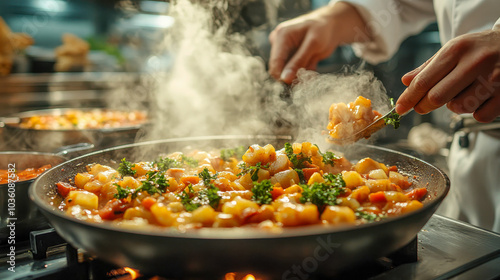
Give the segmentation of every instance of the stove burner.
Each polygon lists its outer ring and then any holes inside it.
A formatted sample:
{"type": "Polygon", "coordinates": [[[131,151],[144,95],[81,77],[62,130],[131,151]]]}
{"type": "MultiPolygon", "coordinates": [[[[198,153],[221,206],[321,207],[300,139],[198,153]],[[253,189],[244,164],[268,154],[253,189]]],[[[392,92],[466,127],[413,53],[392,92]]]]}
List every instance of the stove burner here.
{"type": "MultiPolygon", "coordinates": [[[[434,215],[415,240],[391,255],[364,263],[354,268],[341,272],[333,278],[338,279],[405,279],[409,275],[415,278],[430,279],[447,279],[459,275],[467,279],[500,279],[500,235],[479,229],[472,226],[436,215],[434,215]]],[[[128,268],[116,266],[90,256],[81,250],[77,250],[61,239],[53,229],[31,232],[31,244],[26,240],[19,240],[16,247],[16,270],[14,274],[6,269],[0,270],[0,279],[26,280],[45,279],[55,280],[62,279],[129,280],[133,279],[144,280],[172,280],[161,276],[147,275],[133,275],[137,272],[128,268]]],[[[277,279],[268,274],[261,274],[257,271],[244,272],[236,271],[234,280],[241,280],[248,274],[253,274],[257,280],[277,279]]],[[[226,275],[192,275],[181,278],[188,280],[224,279],[226,275]]],[[[6,263],[6,245],[0,245],[0,263],[6,263]]],[[[321,280],[327,277],[313,276],[312,280],[321,280]]]]}

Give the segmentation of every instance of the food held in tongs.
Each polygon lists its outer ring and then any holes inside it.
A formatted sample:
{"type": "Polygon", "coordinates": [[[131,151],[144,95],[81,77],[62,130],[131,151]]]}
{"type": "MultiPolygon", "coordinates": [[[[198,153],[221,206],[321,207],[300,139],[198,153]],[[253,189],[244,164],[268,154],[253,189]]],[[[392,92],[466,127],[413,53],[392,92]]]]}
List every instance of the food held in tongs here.
{"type": "Polygon", "coordinates": [[[375,132],[382,128],[387,124],[392,124],[395,128],[399,128],[399,122],[400,116],[395,112],[394,108],[383,116],[377,111],[372,108],[371,100],[361,96],[359,96],[355,101],[348,104],[342,103],[335,103],[331,105],[329,112],[329,122],[327,127],[329,136],[326,141],[339,145],[344,145],[353,143],[363,138],[368,138],[375,132]]]}

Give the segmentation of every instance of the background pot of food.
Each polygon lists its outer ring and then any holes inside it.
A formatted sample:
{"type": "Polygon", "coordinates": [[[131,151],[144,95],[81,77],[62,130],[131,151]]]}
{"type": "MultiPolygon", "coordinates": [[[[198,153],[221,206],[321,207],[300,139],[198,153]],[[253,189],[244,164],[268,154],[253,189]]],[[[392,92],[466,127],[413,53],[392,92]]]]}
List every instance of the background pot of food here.
{"type": "Polygon", "coordinates": [[[141,111],[124,111],[108,109],[99,109],[95,108],[77,109],[66,108],[64,109],[52,109],[29,111],[20,113],[4,119],[4,131],[2,135],[6,144],[10,149],[21,150],[32,150],[42,152],[51,152],[63,146],[71,145],[79,143],[88,143],[93,144],[96,150],[104,148],[133,142],[139,129],[147,124],[147,114],[141,111]]]}
{"type": "Polygon", "coordinates": [[[65,161],[73,156],[83,153],[94,148],[89,144],[83,143],[60,148],[56,153],[45,153],[22,151],[18,151],[0,152],[0,244],[7,240],[11,232],[10,223],[14,221],[16,237],[26,237],[31,230],[43,229],[49,226],[47,221],[34,204],[29,200],[28,191],[30,184],[41,174],[47,170],[65,161]]]}

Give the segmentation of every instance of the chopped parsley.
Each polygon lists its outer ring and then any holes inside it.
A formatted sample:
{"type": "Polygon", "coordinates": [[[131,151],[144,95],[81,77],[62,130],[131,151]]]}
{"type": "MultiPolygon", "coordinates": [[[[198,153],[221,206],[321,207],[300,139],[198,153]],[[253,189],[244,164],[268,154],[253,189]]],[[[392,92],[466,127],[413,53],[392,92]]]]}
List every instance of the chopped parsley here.
{"type": "Polygon", "coordinates": [[[340,159],[340,157],[336,155],[332,152],[331,151],[327,151],[324,153],[322,153],[317,145],[315,144],[316,147],[318,147],[318,151],[319,153],[322,157],[322,162],[326,164],[331,164],[329,165],[334,166],[336,160],[340,159]]]}
{"type": "Polygon", "coordinates": [[[382,214],[375,214],[359,210],[355,212],[356,217],[362,219],[366,220],[368,222],[380,221],[381,220],[385,218],[386,218],[386,216],[382,214]]]}
{"type": "Polygon", "coordinates": [[[331,174],[325,173],[327,174],[324,174],[323,178],[333,185],[339,187],[345,187],[346,185],[345,181],[343,179],[342,174],[338,174],[334,175],[335,174],[331,174]]]}
{"type": "Polygon", "coordinates": [[[191,167],[197,167],[198,165],[198,161],[195,159],[190,157],[184,156],[186,155],[181,155],[181,159],[182,163],[187,165],[191,167]]]}
{"type": "Polygon", "coordinates": [[[269,180],[264,180],[261,182],[253,182],[254,186],[251,190],[253,194],[252,196],[252,200],[253,200],[259,204],[270,204],[272,201],[272,196],[271,192],[273,188],[273,186],[269,180]]]}
{"type": "Polygon", "coordinates": [[[201,204],[207,205],[207,204],[211,206],[212,208],[217,209],[219,205],[221,198],[218,193],[219,189],[212,183],[211,182],[217,178],[217,174],[212,175],[210,174],[208,169],[204,167],[204,170],[200,173],[198,175],[203,181],[206,188],[206,189],[202,190],[198,193],[198,197],[201,202],[201,204]]]}
{"type": "Polygon", "coordinates": [[[243,162],[238,167],[243,170],[241,172],[236,175],[239,176],[249,173],[251,174],[251,177],[252,181],[257,181],[258,179],[258,171],[263,168],[269,168],[270,164],[262,165],[259,161],[255,166],[249,165],[247,165],[247,164],[243,162]]]}
{"type": "Polygon", "coordinates": [[[310,163],[312,162],[310,158],[311,157],[305,157],[302,153],[298,154],[294,154],[292,145],[291,144],[287,142],[284,146],[286,154],[292,164],[293,167],[296,168],[300,169],[304,168],[304,163],[306,162],[310,163]]]}
{"type": "Polygon", "coordinates": [[[306,182],[304,173],[302,169],[301,169],[295,168],[297,169],[294,169],[297,173],[299,177],[299,179],[302,184],[306,184],[308,182],[306,182]]]}
{"type": "MultiPolygon", "coordinates": [[[[393,110],[390,114],[383,118],[386,125],[393,125],[395,129],[398,129],[400,125],[401,116],[396,112],[394,111],[393,110]]],[[[391,98],[390,100],[392,108],[394,108],[394,100],[391,98]]]]}
{"type": "Polygon", "coordinates": [[[199,192],[199,198],[202,204],[206,204],[210,205],[213,209],[217,210],[218,207],[220,202],[221,198],[218,194],[219,189],[212,184],[209,184],[206,188],[206,189],[199,192]]]}
{"type": "Polygon", "coordinates": [[[152,164],[156,165],[157,168],[162,171],[165,171],[171,168],[177,168],[182,166],[182,163],[174,159],[168,158],[169,157],[165,157],[163,158],[159,158],[152,164]]]}
{"type": "Polygon", "coordinates": [[[217,178],[217,174],[213,175],[210,174],[208,169],[206,168],[204,168],[203,171],[198,174],[198,177],[202,179],[204,183],[205,186],[208,186],[211,182],[211,181],[216,179],[217,178]]]}
{"type": "Polygon", "coordinates": [[[121,187],[121,186],[115,183],[114,185],[117,187],[117,192],[114,196],[115,198],[120,199],[124,199],[128,197],[128,195],[132,193],[131,189],[127,187],[126,189],[121,187]]]}
{"type": "Polygon", "coordinates": [[[310,202],[316,205],[322,211],[326,205],[337,205],[337,197],[346,191],[342,188],[346,186],[340,174],[337,175],[325,175],[326,182],[322,183],[314,183],[311,185],[301,185],[303,190],[302,195],[299,202],[303,203],[310,202]]]}
{"type": "Polygon", "coordinates": [[[181,202],[187,211],[192,211],[196,209],[201,206],[201,203],[196,203],[193,201],[194,199],[193,197],[195,192],[194,191],[191,184],[187,186],[189,193],[184,189],[180,195],[178,195],[181,200],[181,202]]]}
{"type": "Polygon", "coordinates": [[[220,156],[224,161],[228,161],[232,158],[241,159],[241,158],[245,153],[247,149],[243,146],[240,146],[235,148],[229,149],[222,149],[220,152],[220,156]]]}
{"type": "Polygon", "coordinates": [[[130,162],[126,161],[126,158],[123,158],[121,161],[117,170],[120,174],[122,177],[127,176],[134,176],[136,173],[136,171],[131,168],[135,167],[135,165],[130,162]]]}
{"type": "Polygon", "coordinates": [[[193,158],[183,155],[181,155],[181,159],[180,161],[175,159],[169,158],[170,157],[159,158],[153,163],[159,170],[164,171],[165,171],[171,168],[178,168],[182,167],[186,165],[192,167],[197,167],[198,165],[198,161],[193,158]]]}

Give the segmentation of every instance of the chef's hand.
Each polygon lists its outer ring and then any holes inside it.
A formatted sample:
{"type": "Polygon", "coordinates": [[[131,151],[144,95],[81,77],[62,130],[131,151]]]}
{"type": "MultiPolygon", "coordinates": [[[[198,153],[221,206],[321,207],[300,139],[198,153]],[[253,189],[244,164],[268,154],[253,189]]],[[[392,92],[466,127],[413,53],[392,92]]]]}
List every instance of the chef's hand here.
{"type": "Polygon", "coordinates": [[[315,70],[318,62],[330,56],[337,47],[341,44],[351,43],[355,41],[362,41],[370,39],[364,21],[355,8],[350,4],[342,2],[337,3],[320,8],[310,13],[282,23],[280,24],[270,33],[269,38],[271,45],[271,50],[269,64],[269,71],[272,77],[289,84],[295,79],[298,69],[303,68],[310,70],[315,70]]]}
{"type": "Polygon", "coordinates": [[[396,103],[396,110],[400,115],[413,107],[417,113],[425,114],[446,104],[449,109],[457,114],[472,113],[475,119],[480,122],[490,122],[500,115],[500,30],[490,30],[486,31],[459,36],[446,44],[432,57],[425,63],[402,77],[402,81],[407,87],[396,103]]]}

